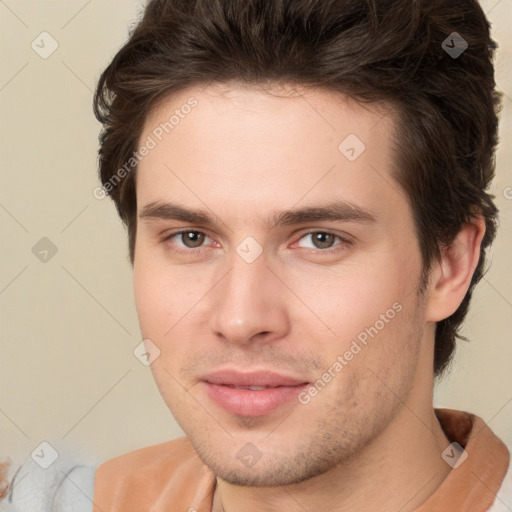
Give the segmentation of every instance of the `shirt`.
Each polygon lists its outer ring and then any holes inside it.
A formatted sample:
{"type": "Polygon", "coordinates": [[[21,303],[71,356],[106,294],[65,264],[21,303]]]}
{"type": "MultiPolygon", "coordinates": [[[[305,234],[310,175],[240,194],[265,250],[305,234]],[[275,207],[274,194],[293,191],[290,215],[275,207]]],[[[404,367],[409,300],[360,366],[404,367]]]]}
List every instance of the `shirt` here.
{"type": "MultiPolygon", "coordinates": [[[[187,436],[175,440],[139,449],[106,461],[98,467],[95,477],[93,512],[211,512],[213,496],[216,484],[215,474],[201,461],[187,436]]],[[[512,511],[512,475],[510,467],[510,454],[506,446],[479,417],[470,413],[448,409],[434,409],[447,438],[466,450],[467,459],[453,469],[438,488],[415,512],[500,512],[512,511]]],[[[445,460],[455,459],[457,447],[450,445],[445,452],[445,460]]]]}

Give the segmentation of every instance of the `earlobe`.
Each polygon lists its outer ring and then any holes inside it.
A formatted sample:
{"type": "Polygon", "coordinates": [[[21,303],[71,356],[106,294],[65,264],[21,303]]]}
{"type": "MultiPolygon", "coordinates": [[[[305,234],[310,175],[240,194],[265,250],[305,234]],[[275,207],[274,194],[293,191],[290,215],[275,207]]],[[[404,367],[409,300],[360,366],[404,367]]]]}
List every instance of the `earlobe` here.
{"type": "Polygon", "coordinates": [[[426,316],[426,321],[438,322],[452,315],[457,309],[464,298],[470,285],[473,274],[479,262],[481,243],[486,230],[484,218],[478,215],[469,223],[464,225],[450,246],[441,249],[441,257],[432,269],[427,303],[426,316]]]}

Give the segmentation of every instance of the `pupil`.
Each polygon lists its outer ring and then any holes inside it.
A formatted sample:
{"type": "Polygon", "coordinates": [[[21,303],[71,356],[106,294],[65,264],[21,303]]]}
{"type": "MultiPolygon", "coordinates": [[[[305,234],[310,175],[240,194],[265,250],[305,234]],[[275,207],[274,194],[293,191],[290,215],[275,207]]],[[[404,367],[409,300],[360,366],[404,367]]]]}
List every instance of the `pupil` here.
{"type": "Polygon", "coordinates": [[[200,246],[203,240],[203,236],[201,233],[195,232],[188,232],[184,234],[185,237],[184,244],[190,247],[195,247],[200,246]]]}
{"type": "Polygon", "coordinates": [[[317,233],[315,237],[315,241],[319,244],[321,248],[327,248],[331,246],[332,239],[333,235],[326,233],[317,233]]]}

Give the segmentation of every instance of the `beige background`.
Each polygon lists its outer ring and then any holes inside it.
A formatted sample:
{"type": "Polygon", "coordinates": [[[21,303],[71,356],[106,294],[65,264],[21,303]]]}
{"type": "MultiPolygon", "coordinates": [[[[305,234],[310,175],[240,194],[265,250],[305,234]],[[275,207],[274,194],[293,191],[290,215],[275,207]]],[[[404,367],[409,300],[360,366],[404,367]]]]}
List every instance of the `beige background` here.
{"type": "MultiPolygon", "coordinates": [[[[161,399],[149,370],[134,357],[133,350],[141,341],[132,295],[131,270],[128,260],[125,233],[110,200],[95,200],[97,137],[100,127],[92,115],[92,92],[99,75],[128,35],[126,30],[143,5],[135,0],[6,0],[0,2],[1,51],[0,56],[1,174],[0,205],[2,260],[0,271],[0,302],[2,321],[0,388],[0,453],[22,461],[45,439],[58,450],[73,449],[92,459],[102,460],[133,449],[168,440],[182,434],[161,399]],[[60,45],[52,55],[44,60],[30,46],[43,30],[49,33],[60,45]],[[44,264],[32,253],[33,246],[43,237],[49,238],[59,251],[44,264]]],[[[492,266],[476,293],[465,331],[473,341],[460,344],[453,373],[436,388],[435,405],[469,410],[482,416],[505,441],[512,445],[512,339],[509,322],[512,315],[512,274],[510,266],[512,247],[512,59],[512,3],[508,0],[484,0],[482,4],[493,25],[493,34],[500,46],[497,62],[497,83],[505,93],[497,176],[492,189],[501,212],[501,230],[492,252],[492,266]]]]}

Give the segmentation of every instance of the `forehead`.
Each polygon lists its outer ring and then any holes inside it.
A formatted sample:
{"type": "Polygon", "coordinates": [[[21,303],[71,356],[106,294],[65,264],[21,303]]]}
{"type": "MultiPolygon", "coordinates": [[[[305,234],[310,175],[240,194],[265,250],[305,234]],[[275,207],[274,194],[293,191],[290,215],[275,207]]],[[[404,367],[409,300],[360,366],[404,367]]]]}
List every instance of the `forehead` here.
{"type": "Polygon", "coordinates": [[[137,175],[137,192],[139,209],[149,202],[163,201],[184,202],[203,210],[206,202],[222,202],[221,208],[231,204],[251,214],[281,206],[330,200],[340,196],[351,203],[374,209],[374,203],[405,199],[392,175],[393,163],[392,153],[394,129],[392,110],[385,104],[362,104],[342,94],[318,89],[305,90],[290,86],[276,86],[264,89],[246,86],[224,86],[216,84],[205,87],[192,87],[164,99],[147,116],[138,146],[150,140],[152,148],[139,164],[137,175]]]}
{"type": "Polygon", "coordinates": [[[229,143],[226,136],[233,140],[248,135],[255,143],[272,141],[277,131],[295,136],[315,134],[320,138],[327,137],[326,142],[335,141],[348,129],[362,139],[370,136],[378,142],[383,135],[386,139],[392,134],[393,122],[393,108],[385,102],[362,103],[344,94],[317,88],[303,88],[289,84],[277,84],[257,87],[235,83],[231,85],[219,84],[191,87],[163,98],[148,112],[143,129],[143,135],[154,134],[159,141],[172,133],[173,139],[182,143],[181,131],[184,139],[190,135],[185,125],[203,125],[201,130],[194,133],[194,143],[202,138],[206,141],[222,140],[229,143]]]}

